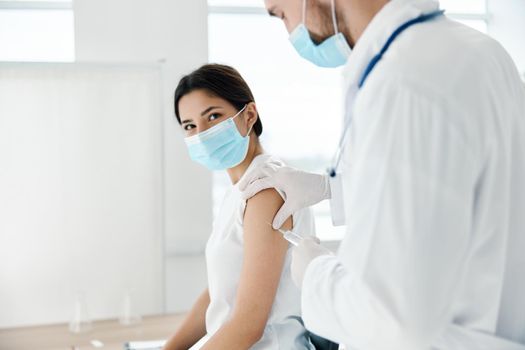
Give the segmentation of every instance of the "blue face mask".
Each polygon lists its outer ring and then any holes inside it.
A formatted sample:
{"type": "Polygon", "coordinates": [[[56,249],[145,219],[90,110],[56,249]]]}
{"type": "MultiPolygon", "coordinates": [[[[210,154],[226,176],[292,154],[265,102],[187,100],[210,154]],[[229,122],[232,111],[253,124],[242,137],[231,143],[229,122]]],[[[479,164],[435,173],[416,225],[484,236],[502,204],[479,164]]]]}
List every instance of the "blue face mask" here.
{"type": "Polygon", "coordinates": [[[198,134],[185,138],[185,142],[192,160],[203,165],[211,170],[223,170],[234,167],[241,163],[245,158],[248,151],[249,143],[249,136],[251,127],[247,134],[244,138],[239,132],[234,121],[237,116],[245,110],[245,105],[236,115],[198,134]]]}
{"type": "Polygon", "coordinates": [[[320,67],[337,67],[345,64],[351,53],[351,49],[342,33],[338,32],[335,11],[335,2],[332,0],[332,16],[335,34],[328,38],[318,45],[313,42],[305,25],[306,9],[306,0],[303,0],[303,18],[302,22],[290,35],[290,41],[297,51],[302,57],[320,67]]]}

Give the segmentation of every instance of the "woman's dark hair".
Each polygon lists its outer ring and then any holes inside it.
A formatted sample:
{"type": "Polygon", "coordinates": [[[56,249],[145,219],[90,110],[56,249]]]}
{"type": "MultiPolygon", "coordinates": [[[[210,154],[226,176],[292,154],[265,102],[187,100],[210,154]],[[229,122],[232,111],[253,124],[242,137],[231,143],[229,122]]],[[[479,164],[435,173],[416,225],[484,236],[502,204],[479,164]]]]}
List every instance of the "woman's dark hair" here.
{"type": "MultiPolygon", "coordinates": [[[[182,97],[195,90],[201,89],[206,90],[212,94],[227,101],[240,111],[247,103],[254,102],[253,95],[249,87],[238,71],[231,67],[226,65],[214,64],[206,64],[181,79],[175,91],[174,105],[176,117],[180,125],[181,121],[179,111],[179,102],[182,97]]],[[[258,136],[262,135],[263,127],[258,114],[257,120],[253,127],[254,132],[258,136]]]]}

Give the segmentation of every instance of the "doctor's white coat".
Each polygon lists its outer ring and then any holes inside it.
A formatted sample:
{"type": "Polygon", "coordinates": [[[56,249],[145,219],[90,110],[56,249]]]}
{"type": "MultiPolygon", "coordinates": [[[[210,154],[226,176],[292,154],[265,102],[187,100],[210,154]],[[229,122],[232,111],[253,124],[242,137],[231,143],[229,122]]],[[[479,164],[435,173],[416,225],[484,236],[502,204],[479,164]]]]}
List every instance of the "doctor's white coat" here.
{"type": "MultiPolygon", "coordinates": [[[[305,324],[313,332],[357,350],[394,349],[498,350],[525,349],[525,318],[525,88],[511,59],[498,43],[486,36],[444,17],[413,26],[399,36],[373,71],[360,91],[356,85],[365,67],[395,29],[408,20],[437,9],[437,2],[422,0],[391,0],[374,19],[358,42],[346,67],[348,112],[352,119],[349,137],[346,143],[341,173],[347,231],[336,257],[318,257],[308,266],[303,285],[302,307],[305,324]]],[[[339,193],[332,188],[333,201],[337,202],[339,193]]]]}

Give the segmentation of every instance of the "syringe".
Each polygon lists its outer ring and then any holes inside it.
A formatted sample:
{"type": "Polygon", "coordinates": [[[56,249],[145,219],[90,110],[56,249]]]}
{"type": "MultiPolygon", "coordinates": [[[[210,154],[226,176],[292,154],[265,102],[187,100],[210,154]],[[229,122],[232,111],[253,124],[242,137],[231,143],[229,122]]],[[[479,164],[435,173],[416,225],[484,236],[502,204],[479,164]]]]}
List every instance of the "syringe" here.
{"type": "MultiPolygon", "coordinates": [[[[290,230],[286,230],[278,229],[276,230],[281,233],[286,240],[295,246],[298,246],[299,244],[303,239],[304,238],[300,235],[290,230]]],[[[273,227],[270,223],[269,225],[273,227]]]]}

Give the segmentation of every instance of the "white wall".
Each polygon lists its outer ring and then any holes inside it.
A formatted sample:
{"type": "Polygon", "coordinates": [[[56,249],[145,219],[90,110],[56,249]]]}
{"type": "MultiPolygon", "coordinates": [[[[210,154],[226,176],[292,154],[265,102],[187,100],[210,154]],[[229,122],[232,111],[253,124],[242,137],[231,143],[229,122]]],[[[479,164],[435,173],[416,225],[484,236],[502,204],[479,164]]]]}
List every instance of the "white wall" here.
{"type": "Polygon", "coordinates": [[[207,62],[207,0],[74,0],[76,60],[81,61],[149,62],[164,61],[164,111],[165,217],[166,281],[166,303],[169,311],[187,310],[196,296],[195,291],[204,289],[206,279],[202,252],[211,228],[212,213],[211,208],[211,177],[209,172],[196,165],[189,160],[173,110],[173,92],[181,76],[207,62]]]}
{"type": "Polygon", "coordinates": [[[112,318],[118,316],[121,303],[127,291],[132,289],[133,305],[142,314],[160,313],[162,309],[162,167],[160,66],[120,66],[63,64],[0,64],[0,328],[69,321],[72,317],[75,293],[84,293],[89,314],[94,319],[112,318]]]}
{"type": "Polygon", "coordinates": [[[488,0],[489,21],[488,30],[489,34],[501,43],[507,50],[513,58],[520,72],[525,74],[525,1],[521,0],[488,0]]]}

